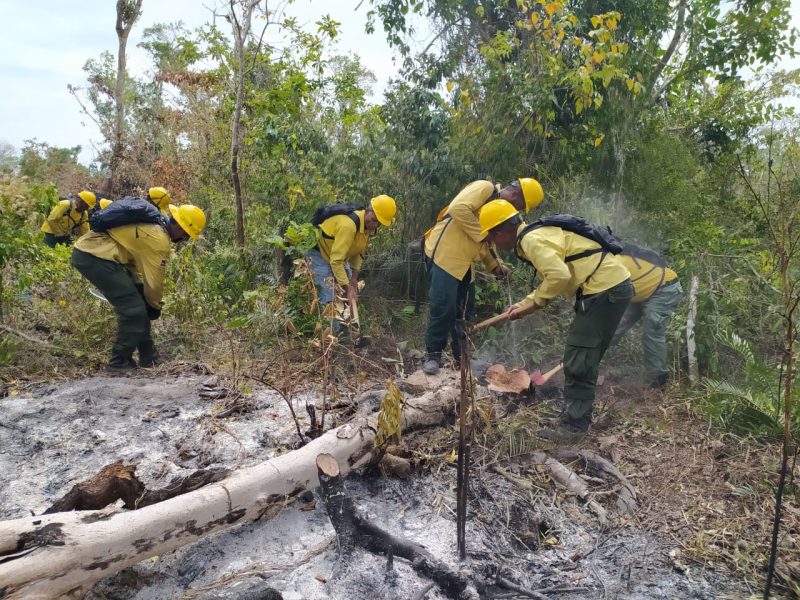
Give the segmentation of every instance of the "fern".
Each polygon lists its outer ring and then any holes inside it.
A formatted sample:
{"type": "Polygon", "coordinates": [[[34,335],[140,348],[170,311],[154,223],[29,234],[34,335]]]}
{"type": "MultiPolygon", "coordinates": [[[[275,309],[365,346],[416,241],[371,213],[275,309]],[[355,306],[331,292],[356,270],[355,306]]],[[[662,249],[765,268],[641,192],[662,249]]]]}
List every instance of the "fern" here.
{"type": "MultiPolygon", "coordinates": [[[[704,386],[708,394],[705,406],[707,412],[725,428],[741,433],[762,436],[779,436],[782,429],[782,401],[779,390],[780,370],[775,366],[767,363],[756,357],[749,343],[734,332],[723,332],[717,337],[721,343],[735,352],[743,360],[742,381],[735,383],[728,381],[708,378],[704,380],[704,386]]],[[[795,402],[795,412],[793,416],[793,429],[797,432],[797,426],[800,422],[800,410],[795,402]]]]}
{"type": "Polygon", "coordinates": [[[745,364],[748,368],[757,363],[750,344],[734,332],[723,332],[719,337],[719,342],[737,352],[744,360],[745,364]]]}

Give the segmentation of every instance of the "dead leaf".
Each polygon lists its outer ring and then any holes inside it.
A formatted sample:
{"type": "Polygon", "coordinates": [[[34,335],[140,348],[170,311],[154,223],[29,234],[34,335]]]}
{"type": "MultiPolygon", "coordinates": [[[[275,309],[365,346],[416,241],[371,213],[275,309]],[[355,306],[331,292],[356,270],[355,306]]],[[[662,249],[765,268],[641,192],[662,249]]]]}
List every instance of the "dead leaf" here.
{"type": "Polygon", "coordinates": [[[612,450],[616,445],[619,441],[618,436],[611,435],[607,436],[599,436],[598,440],[600,447],[601,452],[608,452],[612,450]]]}
{"type": "Polygon", "coordinates": [[[300,511],[305,512],[307,512],[312,511],[316,509],[316,500],[313,500],[308,503],[302,507],[301,506],[300,511]]]}
{"type": "Polygon", "coordinates": [[[326,583],[327,581],[326,577],[325,577],[322,575],[316,575],[315,578],[318,581],[322,583],[326,583]]]}

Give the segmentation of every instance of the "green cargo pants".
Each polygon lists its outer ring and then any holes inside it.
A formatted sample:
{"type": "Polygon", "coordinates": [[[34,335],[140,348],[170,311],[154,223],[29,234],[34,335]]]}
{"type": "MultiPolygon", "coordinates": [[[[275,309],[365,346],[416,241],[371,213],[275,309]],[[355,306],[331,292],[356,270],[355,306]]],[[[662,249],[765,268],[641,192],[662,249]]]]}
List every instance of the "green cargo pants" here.
{"type": "Polygon", "coordinates": [[[56,245],[60,244],[69,245],[72,241],[71,236],[56,236],[49,233],[44,233],[44,243],[51,248],[55,248],[56,245]]]}
{"type": "Polygon", "coordinates": [[[675,280],[661,287],[648,299],[642,303],[629,305],[620,323],[612,341],[612,345],[616,344],[638,321],[642,320],[642,343],[644,358],[645,372],[648,384],[662,384],[666,382],[669,375],[667,359],[667,351],[666,334],[668,326],[681,300],[683,292],[679,281],[675,280]]]}
{"type": "Polygon", "coordinates": [[[564,369],[565,379],[564,396],[567,403],[566,413],[563,420],[584,430],[590,424],[600,363],[609,346],[619,323],[634,293],[633,285],[628,280],[603,292],[578,300],[576,304],[576,314],[568,333],[564,358],[564,369]]]}
{"type": "Polygon", "coordinates": [[[465,321],[472,319],[475,311],[475,285],[472,279],[472,270],[468,271],[460,281],[433,262],[429,266],[431,278],[429,297],[430,307],[428,326],[426,332],[426,347],[427,355],[440,360],[441,352],[445,349],[449,336],[454,359],[460,362],[461,354],[461,343],[464,336],[465,321]]]}
{"type": "Polygon", "coordinates": [[[112,305],[117,315],[118,325],[117,336],[112,348],[112,359],[130,360],[135,349],[153,348],[150,323],[144,299],[131,276],[123,266],[115,262],[101,259],[74,248],[70,262],[85,278],[95,285],[112,305]]]}

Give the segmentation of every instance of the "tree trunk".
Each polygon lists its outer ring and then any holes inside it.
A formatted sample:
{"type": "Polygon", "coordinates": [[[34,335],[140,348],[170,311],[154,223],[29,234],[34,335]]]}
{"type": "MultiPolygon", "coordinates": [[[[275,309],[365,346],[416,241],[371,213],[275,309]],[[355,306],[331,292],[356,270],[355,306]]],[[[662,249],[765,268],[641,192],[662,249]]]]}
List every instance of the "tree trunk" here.
{"type": "Polygon", "coordinates": [[[118,0],[116,7],[117,13],[116,30],[118,38],[118,60],[116,82],[114,97],[116,113],[112,145],[112,153],[109,166],[109,175],[103,187],[103,194],[109,196],[113,194],[115,183],[115,177],[124,156],[124,125],[125,109],[124,92],[127,75],[126,64],[126,49],[128,38],[133,26],[140,16],[142,0],[118,0]]]}
{"type": "Polygon", "coordinates": [[[697,317],[697,298],[699,287],[699,279],[696,275],[692,277],[689,295],[689,312],[686,325],[686,336],[687,356],[689,376],[690,381],[694,384],[699,381],[699,370],[697,360],[695,335],[694,331],[697,317]]]}
{"type": "MultiPolygon", "coordinates": [[[[190,543],[202,536],[246,521],[271,518],[305,491],[319,486],[315,460],[319,454],[330,453],[340,466],[342,475],[370,463],[377,456],[374,450],[377,416],[373,415],[329,431],[300,449],[235,473],[223,481],[145,508],[133,511],[83,511],[28,517],[0,523],[0,571],[0,596],[6,600],[28,598],[81,598],[94,582],[154,555],[160,555],[190,543]]],[[[408,402],[402,417],[403,432],[441,424],[452,412],[459,390],[444,386],[408,402]]]]}
{"type": "Polygon", "coordinates": [[[240,138],[241,118],[244,102],[245,62],[245,45],[251,29],[252,14],[258,4],[258,0],[245,0],[242,4],[241,20],[237,17],[236,10],[237,0],[230,0],[228,17],[232,27],[234,39],[234,53],[236,61],[235,101],[231,124],[231,147],[230,160],[232,181],[234,189],[236,213],[235,236],[236,247],[241,251],[244,247],[245,241],[243,211],[243,201],[239,169],[240,163],[240,138]]]}
{"type": "MultiPolygon", "coordinates": [[[[794,282],[791,277],[792,253],[787,248],[789,240],[787,234],[791,227],[787,224],[782,228],[783,234],[779,248],[779,254],[781,258],[781,283],[785,315],[785,331],[784,354],[785,370],[783,384],[783,434],[779,480],[775,495],[775,510],[770,545],[770,549],[764,595],[765,600],[769,600],[776,564],[782,515],[783,498],[789,466],[789,459],[795,452],[791,429],[792,423],[794,387],[794,343],[797,333],[794,315],[799,300],[794,293],[794,282]]],[[[788,211],[782,206],[784,216],[788,211]]],[[[783,216],[788,222],[790,218],[783,216]]]]}
{"type": "Polygon", "coordinates": [[[243,203],[241,185],[239,173],[239,138],[240,124],[243,100],[243,73],[240,71],[238,79],[234,113],[232,125],[231,162],[231,171],[235,197],[236,214],[235,235],[235,241],[238,249],[243,249],[245,242],[243,216],[243,203]]]}

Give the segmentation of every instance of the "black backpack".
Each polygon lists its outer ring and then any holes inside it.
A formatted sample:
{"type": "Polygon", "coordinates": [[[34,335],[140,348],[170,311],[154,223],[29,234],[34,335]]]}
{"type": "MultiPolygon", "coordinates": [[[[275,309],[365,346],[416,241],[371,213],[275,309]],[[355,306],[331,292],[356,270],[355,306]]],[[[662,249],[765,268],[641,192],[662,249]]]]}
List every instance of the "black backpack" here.
{"type": "Polygon", "coordinates": [[[659,268],[666,268],[667,264],[662,255],[650,249],[630,242],[626,242],[622,251],[620,254],[645,261],[654,265],[659,268]]]}
{"type": "MultiPolygon", "coordinates": [[[[610,227],[593,224],[580,217],[563,214],[559,214],[544,217],[528,225],[517,235],[517,247],[525,235],[536,229],[547,226],[554,226],[589,239],[599,244],[600,248],[588,250],[566,257],[564,262],[572,262],[599,253],[616,255],[622,253],[625,245],[612,231],[610,227]]],[[[527,260],[520,256],[523,260],[527,260]]]]}
{"type": "MultiPolygon", "coordinates": [[[[318,227],[326,220],[331,217],[338,215],[346,215],[354,222],[357,232],[360,228],[360,219],[355,213],[356,210],[364,210],[365,206],[352,203],[334,203],[336,204],[325,205],[317,208],[311,220],[313,226],[318,227]]],[[[323,231],[322,233],[325,237],[329,237],[323,231]]]]}
{"type": "Polygon", "coordinates": [[[107,207],[96,211],[89,220],[90,228],[94,231],[103,233],[112,228],[132,224],[166,224],[166,217],[159,211],[157,207],[147,200],[139,197],[125,197],[115,201],[107,207]]]}

